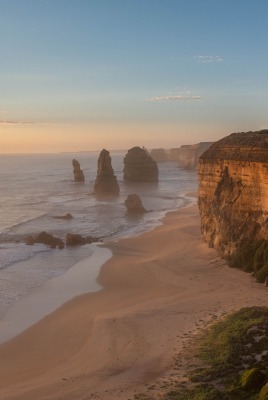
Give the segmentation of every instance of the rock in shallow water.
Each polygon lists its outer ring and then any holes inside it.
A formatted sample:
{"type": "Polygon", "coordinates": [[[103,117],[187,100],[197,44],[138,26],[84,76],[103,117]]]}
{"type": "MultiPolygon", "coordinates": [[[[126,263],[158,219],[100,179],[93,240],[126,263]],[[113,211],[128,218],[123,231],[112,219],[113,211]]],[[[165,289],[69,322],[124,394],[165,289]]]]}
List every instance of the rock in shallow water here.
{"type": "Polygon", "coordinates": [[[147,212],[145,208],[143,206],[142,202],[140,198],[137,194],[130,194],[125,201],[125,205],[129,213],[143,213],[147,212]]]}

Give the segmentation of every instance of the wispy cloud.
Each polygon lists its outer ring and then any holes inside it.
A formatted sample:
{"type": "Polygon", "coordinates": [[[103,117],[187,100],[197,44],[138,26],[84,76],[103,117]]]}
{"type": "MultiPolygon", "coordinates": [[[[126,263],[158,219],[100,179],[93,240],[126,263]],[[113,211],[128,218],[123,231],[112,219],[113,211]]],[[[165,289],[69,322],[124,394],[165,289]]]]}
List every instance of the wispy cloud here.
{"type": "Polygon", "coordinates": [[[11,125],[26,124],[33,124],[35,123],[30,121],[26,121],[10,120],[2,120],[4,119],[0,120],[0,124],[11,125]]]}
{"type": "Polygon", "coordinates": [[[224,61],[224,59],[219,56],[207,55],[200,55],[193,57],[199,61],[197,62],[206,63],[215,63],[224,61]]]}
{"type": "Polygon", "coordinates": [[[201,100],[202,98],[201,96],[197,95],[170,95],[166,96],[158,96],[150,98],[147,98],[146,101],[151,102],[165,102],[188,101],[201,100]]]}

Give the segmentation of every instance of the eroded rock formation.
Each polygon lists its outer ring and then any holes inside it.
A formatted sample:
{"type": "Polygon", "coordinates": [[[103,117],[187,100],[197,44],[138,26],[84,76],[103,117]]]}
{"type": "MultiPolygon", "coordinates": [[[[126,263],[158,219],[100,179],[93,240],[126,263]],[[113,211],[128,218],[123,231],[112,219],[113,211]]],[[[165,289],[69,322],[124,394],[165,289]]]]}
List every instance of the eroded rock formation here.
{"type": "Polygon", "coordinates": [[[157,164],[149,154],[146,149],[137,146],[130,149],[127,153],[124,159],[124,180],[130,182],[158,182],[158,168],[157,164]]]}
{"type": "Polygon", "coordinates": [[[72,162],[73,168],[74,180],[77,182],[84,182],[85,180],[84,174],[82,170],[80,168],[80,163],[75,159],[73,159],[72,162]]]}
{"type": "Polygon", "coordinates": [[[120,191],[117,179],[115,175],[112,167],[110,154],[108,150],[103,149],[100,154],[98,160],[98,167],[97,176],[95,181],[94,190],[96,194],[103,195],[118,195],[120,191]]]}
{"type": "Polygon", "coordinates": [[[125,205],[129,213],[143,213],[147,212],[145,208],[143,206],[142,202],[140,198],[137,194],[130,194],[125,201],[125,205]]]}
{"type": "Polygon", "coordinates": [[[58,247],[62,249],[63,247],[64,249],[64,243],[62,239],[55,237],[52,235],[44,231],[41,232],[41,233],[35,236],[28,236],[26,239],[25,243],[28,245],[32,245],[36,243],[41,243],[46,245],[50,247],[50,248],[54,248],[58,247]]]}
{"type": "Polygon", "coordinates": [[[201,229],[203,237],[211,247],[215,247],[224,256],[229,256],[235,253],[240,247],[261,239],[268,239],[268,129],[256,132],[234,133],[216,142],[199,158],[199,206],[201,218],[201,229]]]}

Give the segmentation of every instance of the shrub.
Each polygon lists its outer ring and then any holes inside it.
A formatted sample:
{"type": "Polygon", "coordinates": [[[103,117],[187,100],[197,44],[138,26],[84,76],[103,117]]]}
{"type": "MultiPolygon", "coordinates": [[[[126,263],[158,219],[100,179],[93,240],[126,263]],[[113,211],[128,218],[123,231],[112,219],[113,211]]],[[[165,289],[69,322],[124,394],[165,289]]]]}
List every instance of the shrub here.
{"type": "Polygon", "coordinates": [[[257,399],[260,400],[268,400],[268,384],[267,384],[263,386],[261,390],[257,399]]]}

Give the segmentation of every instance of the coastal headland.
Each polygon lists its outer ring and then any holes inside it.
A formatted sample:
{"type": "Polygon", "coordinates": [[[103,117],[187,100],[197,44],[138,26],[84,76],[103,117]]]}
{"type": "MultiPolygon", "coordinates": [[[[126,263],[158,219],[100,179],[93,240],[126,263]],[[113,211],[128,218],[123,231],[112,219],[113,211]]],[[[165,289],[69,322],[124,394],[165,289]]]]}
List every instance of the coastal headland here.
{"type": "Polygon", "coordinates": [[[107,245],[113,252],[113,257],[103,265],[98,280],[103,289],[98,292],[76,297],[12,340],[0,346],[0,397],[6,400],[41,400],[132,399],[134,395],[147,390],[152,385],[157,396],[161,394],[163,383],[183,375],[183,371],[174,371],[174,358],[186,351],[190,353],[189,340],[207,324],[227,313],[252,305],[267,305],[267,288],[255,282],[249,274],[228,267],[222,259],[202,241],[200,231],[200,220],[197,206],[191,206],[168,214],[164,219],[162,225],[139,236],[120,240],[107,245]]]}

